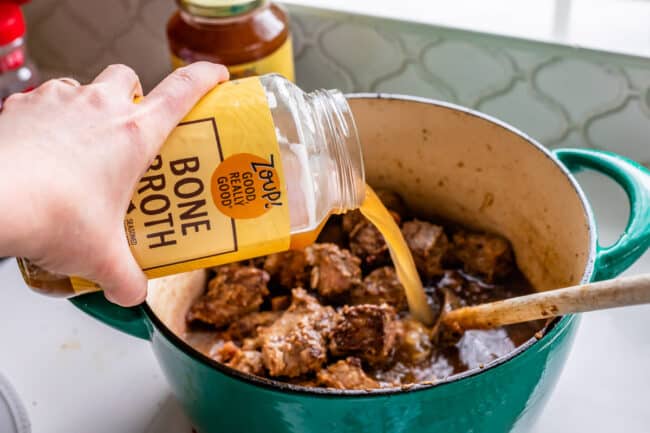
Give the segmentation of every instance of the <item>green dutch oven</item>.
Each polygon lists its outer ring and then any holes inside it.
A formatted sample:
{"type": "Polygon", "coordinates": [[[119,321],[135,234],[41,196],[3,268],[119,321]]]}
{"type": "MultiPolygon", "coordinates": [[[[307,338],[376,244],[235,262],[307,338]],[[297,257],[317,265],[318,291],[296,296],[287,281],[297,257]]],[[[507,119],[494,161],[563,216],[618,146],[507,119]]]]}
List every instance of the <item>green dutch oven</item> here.
{"type": "MultiPolygon", "coordinates": [[[[650,243],[650,172],[635,162],[612,153],[583,149],[563,149],[550,152],[524,134],[493,118],[454,105],[411,97],[363,94],[349,96],[364,149],[363,155],[369,184],[401,192],[412,209],[422,217],[433,215],[506,235],[514,247],[519,266],[539,291],[612,277],[622,272],[646,251],[650,243]],[[596,170],[620,184],[630,200],[630,215],[626,229],[617,242],[608,248],[599,246],[594,218],[586,197],[570,173],[583,169],[596,170]]],[[[475,371],[453,376],[433,384],[373,392],[314,389],[280,383],[243,374],[212,361],[186,344],[177,334],[183,332],[185,311],[201,290],[206,276],[202,272],[153,281],[147,305],[126,310],[106,302],[101,294],[91,294],[72,300],[78,307],[102,321],[129,334],[149,340],[174,393],[199,433],[236,432],[329,433],[333,432],[484,433],[527,431],[547,401],[565,363],[578,323],[578,316],[566,316],[551,323],[541,338],[528,341],[513,352],[475,371]]]]}

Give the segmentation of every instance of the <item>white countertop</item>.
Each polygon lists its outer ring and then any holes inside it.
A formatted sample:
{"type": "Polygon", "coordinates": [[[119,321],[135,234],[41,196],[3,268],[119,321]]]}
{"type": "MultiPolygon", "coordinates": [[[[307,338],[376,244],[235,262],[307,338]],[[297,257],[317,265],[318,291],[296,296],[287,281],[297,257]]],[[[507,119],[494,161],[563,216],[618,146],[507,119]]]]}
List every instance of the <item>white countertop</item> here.
{"type": "MultiPolygon", "coordinates": [[[[0,264],[0,319],[0,341],[4,344],[0,356],[0,371],[11,380],[28,410],[34,433],[60,433],[190,433],[190,425],[173,399],[147,343],[121,334],[79,312],[66,301],[46,298],[32,293],[25,287],[13,260],[0,264]]],[[[647,433],[650,429],[650,413],[647,409],[647,395],[650,388],[650,371],[647,367],[650,360],[650,306],[636,307],[585,314],[573,349],[559,384],[533,433],[606,432],[647,433]]],[[[619,230],[626,215],[626,204],[616,187],[595,175],[581,175],[598,216],[603,240],[612,241],[619,230]]],[[[646,255],[630,272],[650,272],[650,255],[646,255]]]]}

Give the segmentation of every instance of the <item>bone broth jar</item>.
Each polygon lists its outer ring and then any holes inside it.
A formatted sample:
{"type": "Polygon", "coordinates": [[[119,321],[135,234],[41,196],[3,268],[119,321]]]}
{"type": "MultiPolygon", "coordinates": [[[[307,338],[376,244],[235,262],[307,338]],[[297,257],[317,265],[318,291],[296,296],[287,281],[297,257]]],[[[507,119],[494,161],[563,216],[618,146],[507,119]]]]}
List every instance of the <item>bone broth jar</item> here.
{"type": "MultiPolygon", "coordinates": [[[[170,135],[146,173],[136,186],[124,223],[125,233],[133,254],[147,276],[151,278],[242,260],[312,243],[329,215],[359,208],[365,198],[365,182],[361,150],[350,108],[343,94],[334,90],[305,93],[280,75],[266,75],[225,82],[209,92],[190,112],[170,135]]],[[[69,297],[99,289],[94,283],[72,276],[52,274],[26,259],[18,259],[25,281],[37,291],[54,296],[69,297]]]]}
{"type": "Polygon", "coordinates": [[[230,72],[232,79],[271,73],[278,73],[290,80],[294,80],[294,69],[291,40],[287,14],[280,6],[265,0],[177,0],[179,10],[172,15],[167,26],[167,35],[174,68],[199,60],[205,60],[226,65],[230,72]]]}

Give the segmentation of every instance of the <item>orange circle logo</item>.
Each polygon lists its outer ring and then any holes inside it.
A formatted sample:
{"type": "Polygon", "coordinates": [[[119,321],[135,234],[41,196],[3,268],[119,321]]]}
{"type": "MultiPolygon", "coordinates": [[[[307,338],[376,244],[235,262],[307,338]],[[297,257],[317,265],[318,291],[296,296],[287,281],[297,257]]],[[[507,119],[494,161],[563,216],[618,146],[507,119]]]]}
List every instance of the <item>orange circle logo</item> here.
{"type": "Polygon", "coordinates": [[[211,191],[214,203],[222,213],[232,218],[239,219],[255,218],[261,216],[273,207],[282,205],[282,196],[280,182],[275,166],[275,160],[272,154],[268,160],[250,153],[239,153],[226,158],[214,171],[211,181],[211,191]]]}

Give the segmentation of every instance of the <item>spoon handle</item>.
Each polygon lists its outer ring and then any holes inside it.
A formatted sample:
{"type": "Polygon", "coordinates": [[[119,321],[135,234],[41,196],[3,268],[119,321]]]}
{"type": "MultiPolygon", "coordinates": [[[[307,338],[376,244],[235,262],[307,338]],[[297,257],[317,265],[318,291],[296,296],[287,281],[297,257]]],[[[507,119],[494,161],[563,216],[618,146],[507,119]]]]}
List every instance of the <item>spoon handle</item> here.
{"type": "Polygon", "coordinates": [[[446,325],[463,329],[480,329],[492,328],[504,325],[558,316],[570,313],[576,313],[639,304],[650,303],[650,273],[635,276],[621,277],[603,281],[541,292],[533,294],[480,305],[459,308],[443,314],[442,321],[446,325]]]}

